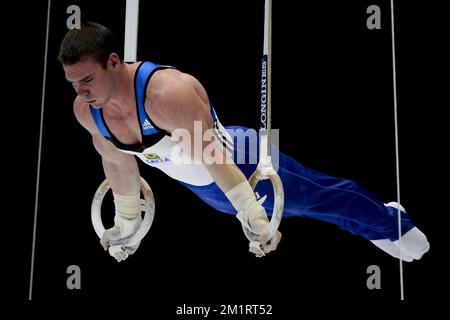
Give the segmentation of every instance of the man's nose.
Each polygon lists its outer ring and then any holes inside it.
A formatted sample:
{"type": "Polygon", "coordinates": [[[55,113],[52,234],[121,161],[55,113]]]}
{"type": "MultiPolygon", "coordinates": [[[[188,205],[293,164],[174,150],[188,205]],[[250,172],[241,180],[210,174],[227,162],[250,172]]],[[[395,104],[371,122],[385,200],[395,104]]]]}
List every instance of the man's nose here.
{"type": "Polygon", "coordinates": [[[78,85],[74,86],[74,88],[75,90],[79,96],[86,96],[90,93],[89,92],[83,85],[78,85]]]}

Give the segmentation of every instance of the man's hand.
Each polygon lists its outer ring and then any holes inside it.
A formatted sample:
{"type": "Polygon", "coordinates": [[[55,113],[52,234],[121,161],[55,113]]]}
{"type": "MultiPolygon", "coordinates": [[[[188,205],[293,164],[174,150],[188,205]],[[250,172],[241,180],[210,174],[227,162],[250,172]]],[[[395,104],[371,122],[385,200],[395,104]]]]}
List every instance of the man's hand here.
{"type": "Polygon", "coordinates": [[[266,195],[260,198],[259,195],[255,194],[248,181],[245,180],[228,191],[225,194],[237,211],[236,217],[241,222],[245,235],[250,241],[250,247],[249,251],[253,253],[258,257],[261,257],[270,252],[275,250],[281,239],[281,233],[276,231],[273,237],[269,241],[269,220],[266,211],[262,205],[267,197],[266,195]]]}
{"type": "Polygon", "coordinates": [[[134,219],[126,219],[120,216],[116,215],[114,219],[115,224],[112,228],[105,230],[100,242],[105,251],[109,249],[109,253],[119,262],[126,259],[129,255],[134,254],[139,246],[140,242],[135,245],[131,247],[126,247],[122,246],[119,249],[118,246],[110,246],[110,241],[117,241],[128,237],[135,233],[138,229],[142,221],[142,217],[140,215],[134,219]]]}
{"type": "Polygon", "coordinates": [[[269,222],[265,219],[260,218],[251,223],[252,232],[259,234],[260,249],[250,245],[249,252],[253,253],[257,257],[261,257],[270,252],[276,250],[277,246],[280,241],[282,236],[281,232],[277,231],[276,232],[273,237],[269,241],[269,222]],[[262,254],[261,249],[263,252],[262,254]]]}

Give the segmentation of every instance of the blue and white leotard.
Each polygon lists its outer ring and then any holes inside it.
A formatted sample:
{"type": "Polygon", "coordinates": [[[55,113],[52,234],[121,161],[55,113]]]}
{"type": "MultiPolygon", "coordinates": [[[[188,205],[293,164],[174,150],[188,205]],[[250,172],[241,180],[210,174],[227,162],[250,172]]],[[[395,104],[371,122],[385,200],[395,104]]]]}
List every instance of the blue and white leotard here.
{"type": "MultiPolygon", "coordinates": [[[[373,195],[350,180],[332,177],[305,167],[293,158],[275,150],[278,155],[278,173],[283,183],[285,196],[283,217],[296,216],[307,217],[332,223],[347,231],[364,237],[370,240],[385,239],[398,240],[397,223],[397,209],[386,206],[373,195]]],[[[138,156],[144,163],[159,169],[191,190],[204,201],[217,210],[231,214],[236,214],[235,209],[214,181],[203,164],[195,163],[188,164],[176,162],[172,159],[173,149],[178,147],[168,134],[156,126],[145,111],[144,103],[148,84],[152,75],[158,70],[171,67],[158,65],[150,62],[142,62],[137,70],[135,77],[135,90],[139,122],[143,140],[142,144],[126,145],[122,143],[112,134],[104,120],[101,109],[90,107],[92,116],[100,132],[120,150],[138,156]]],[[[237,143],[235,131],[248,129],[243,127],[222,127],[212,106],[211,113],[214,123],[214,135],[234,156],[235,162],[247,178],[255,171],[259,152],[250,152],[248,144],[237,143]],[[256,159],[256,161],[235,161],[242,158],[242,154],[247,159],[256,159]]],[[[272,214],[273,204],[272,187],[269,181],[260,181],[256,190],[261,196],[267,194],[268,198],[263,204],[268,214],[272,214]]],[[[402,211],[402,234],[414,227],[406,214],[402,211]]]]}

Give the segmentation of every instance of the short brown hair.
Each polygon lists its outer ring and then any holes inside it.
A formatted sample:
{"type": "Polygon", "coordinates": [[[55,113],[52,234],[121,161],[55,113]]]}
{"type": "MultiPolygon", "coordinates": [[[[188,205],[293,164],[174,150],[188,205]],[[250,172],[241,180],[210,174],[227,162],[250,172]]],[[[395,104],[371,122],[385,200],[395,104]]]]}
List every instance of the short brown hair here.
{"type": "Polygon", "coordinates": [[[59,52],[58,59],[62,64],[72,64],[76,63],[85,57],[90,57],[101,64],[103,68],[106,68],[107,61],[111,53],[115,53],[122,57],[119,53],[119,45],[117,40],[113,33],[109,29],[102,25],[94,22],[86,22],[81,24],[81,28],[69,30],[66,34],[61,43],[59,52]]]}

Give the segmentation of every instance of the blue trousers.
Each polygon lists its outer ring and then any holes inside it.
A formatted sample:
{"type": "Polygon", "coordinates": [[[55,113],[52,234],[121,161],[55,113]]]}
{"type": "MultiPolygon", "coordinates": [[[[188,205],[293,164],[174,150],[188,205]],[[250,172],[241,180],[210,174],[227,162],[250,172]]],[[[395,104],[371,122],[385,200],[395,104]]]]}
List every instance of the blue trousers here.
{"type": "MultiPolygon", "coordinates": [[[[279,164],[278,173],[282,181],[284,189],[284,208],[283,217],[306,217],[333,223],[342,229],[364,237],[370,240],[389,239],[393,241],[398,239],[397,218],[397,208],[387,207],[372,194],[350,180],[330,176],[307,168],[291,157],[279,152],[279,164]]],[[[181,182],[212,207],[219,211],[230,214],[236,214],[236,211],[225,195],[215,183],[205,186],[196,186],[181,182]]],[[[272,183],[268,180],[263,180],[258,183],[256,190],[261,196],[265,195],[269,196],[263,204],[268,215],[272,214],[274,201],[272,183]]],[[[235,142],[234,158],[236,163],[248,179],[256,168],[256,163],[238,163],[237,158],[240,152],[248,156],[248,143],[243,150],[235,142]]],[[[403,235],[414,226],[406,214],[406,212],[401,213],[403,235]]],[[[239,128],[245,130],[245,127],[226,127],[227,131],[239,128]]]]}

